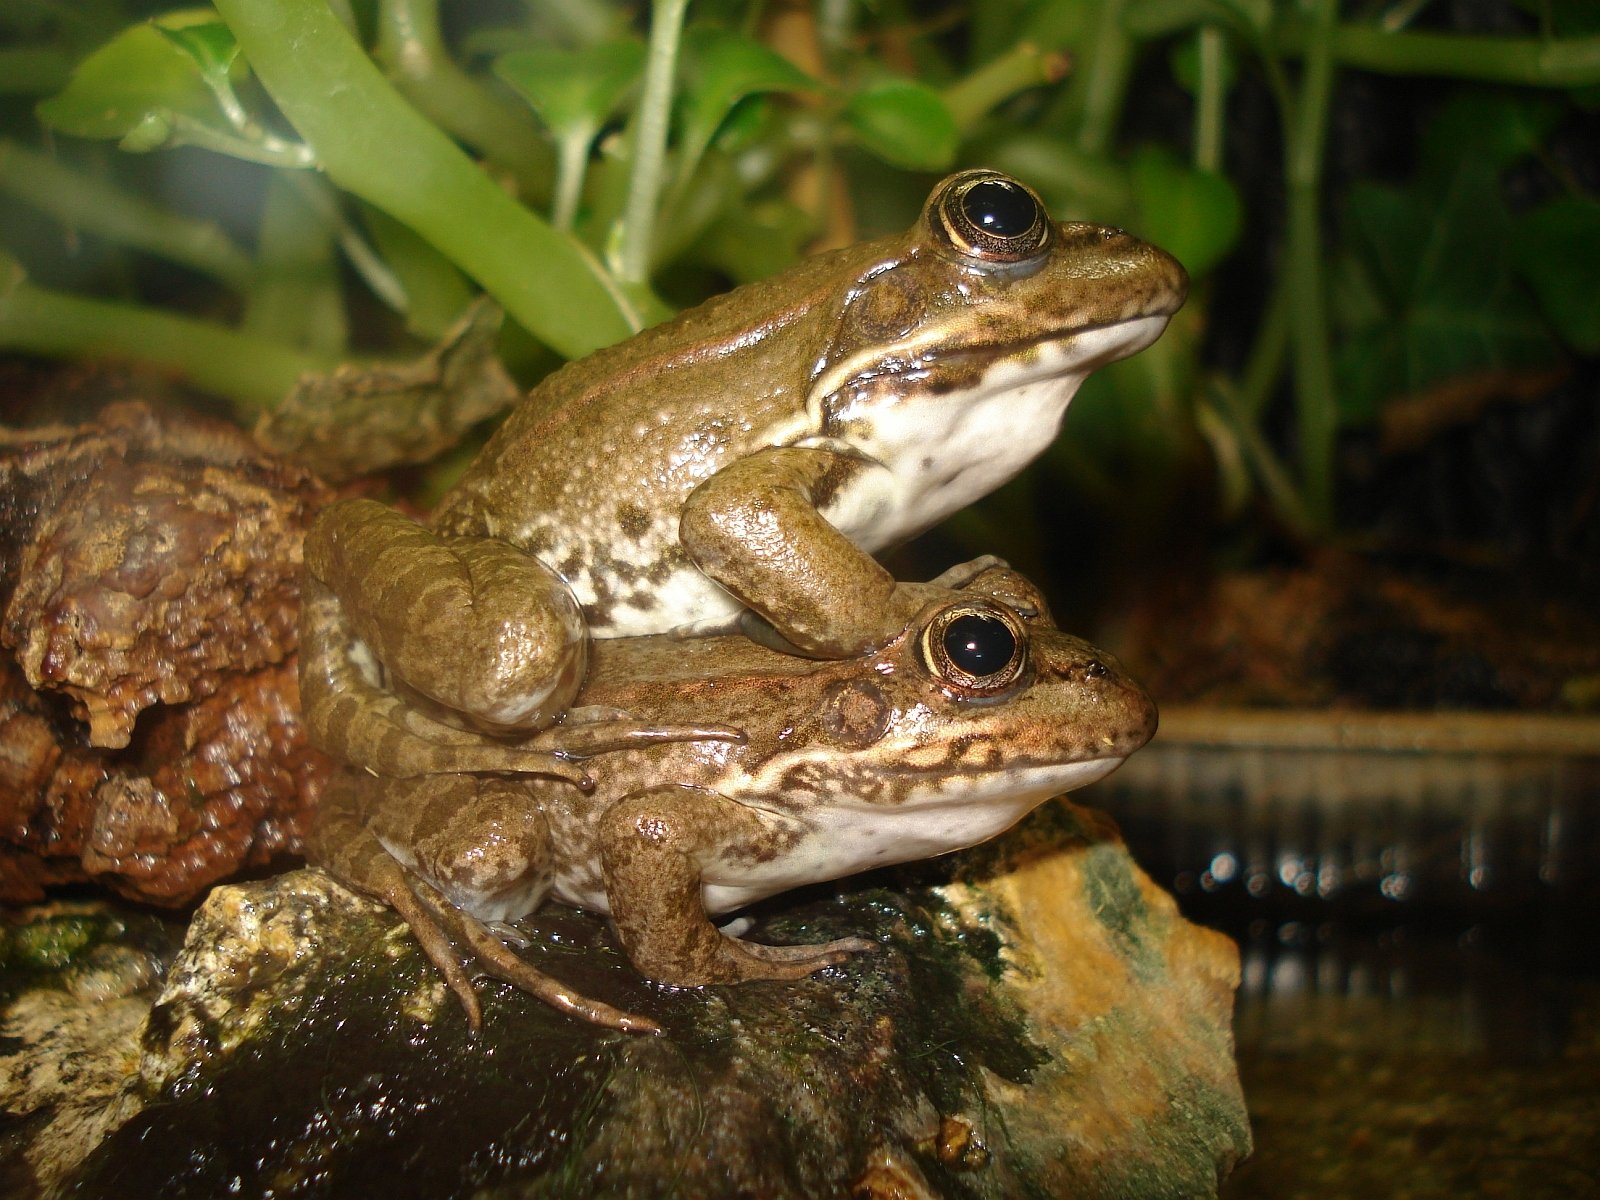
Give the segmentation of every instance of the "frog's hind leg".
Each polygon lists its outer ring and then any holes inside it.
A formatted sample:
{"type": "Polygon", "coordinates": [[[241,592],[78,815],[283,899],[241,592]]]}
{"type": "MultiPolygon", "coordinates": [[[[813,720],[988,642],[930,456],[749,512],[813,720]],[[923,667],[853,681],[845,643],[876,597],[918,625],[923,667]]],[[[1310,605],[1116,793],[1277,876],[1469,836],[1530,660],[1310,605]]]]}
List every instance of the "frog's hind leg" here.
{"type": "Polygon", "coordinates": [[[322,796],[312,831],[306,836],[304,849],[308,860],[345,885],[380,900],[399,913],[463,1007],[469,1026],[476,1031],[481,1026],[481,1007],[464,964],[444,928],[413,891],[414,876],[400,865],[367,826],[363,818],[363,788],[376,786],[378,782],[346,768],[336,774],[322,796]]]}
{"type": "Polygon", "coordinates": [[[305,573],[335,594],[344,619],[369,652],[406,687],[491,733],[530,733],[550,723],[570,704],[584,675],[588,649],[588,630],[575,596],[563,580],[531,554],[493,537],[442,535],[373,500],[345,500],[323,509],[307,533],[304,546],[305,573]]]}
{"type": "Polygon", "coordinates": [[[342,761],[380,775],[402,778],[453,772],[503,771],[554,776],[586,789],[590,784],[585,771],[553,748],[511,743],[443,723],[380,684],[375,663],[364,652],[334,593],[312,576],[303,580],[300,641],[300,689],[303,715],[312,744],[342,761]]]}
{"type": "Polygon", "coordinates": [[[472,968],[526,991],[559,1010],[588,1021],[627,1032],[661,1032],[654,1022],[584,996],[537,970],[500,941],[469,907],[492,919],[523,915],[537,907],[547,890],[548,832],[526,784],[456,774],[412,780],[378,780],[346,769],[326,792],[307,846],[308,857],[344,883],[383,900],[402,916],[461,1004],[472,1030],[481,1028],[481,1007],[470,973],[472,968]]]}
{"type": "Polygon", "coordinates": [[[599,717],[569,710],[587,669],[589,641],[584,618],[567,584],[532,555],[492,537],[440,535],[371,500],[348,500],[325,508],[306,535],[300,630],[301,705],[312,744],[353,765],[399,779],[434,773],[501,771],[555,776],[587,788],[590,781],[570,759],[664,741],[739,740],[738,729],[661,724],[618,712],[599,717]]]}
{"type": "Polygon", "coordinates": [[[452,932],[471,949],[484,973],[531,994],[560,1011],[591,1023],[627,1032],[659,1034],[662,1028],[652,1020],[586,997],[533,967],[515,953],[482,923],[463,911],[450,906],[443,896],[422,881],[418,890],[429,902],[443,905],[438,914],[452,926],[452,932]]]}

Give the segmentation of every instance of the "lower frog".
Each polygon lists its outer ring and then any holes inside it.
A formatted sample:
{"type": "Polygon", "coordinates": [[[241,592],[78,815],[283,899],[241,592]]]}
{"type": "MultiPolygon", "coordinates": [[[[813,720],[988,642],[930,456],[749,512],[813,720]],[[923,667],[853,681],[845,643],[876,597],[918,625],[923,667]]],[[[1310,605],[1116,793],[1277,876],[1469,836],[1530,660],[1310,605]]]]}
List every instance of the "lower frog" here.
{"type": "Polygon", "coordinates": [[[536,969],[507,947],[489,926],[528,915],[548,897],[610,915],[629,960],[647,978],[677,986],[802,977],[876,945],[858,937],[799,947],[763,945],[720,931],[711,919],[788,889],[971,846],[1003,832],[1042,801],[1107,775],[1154,733],[1157,715],[1150,699],[1107,655],[1055,629],[1037,591],[1021,575],[999,565],[978,571],[953,599],[931,602],[898,638],[855,659],[822,661],[782,654],[734,634],[688,641],[649,636],[601,643],[579,704],[645,715],[665,723],[715,721],[703,739],[606,749],[588,761],[589,787],[547,776],[459,774],[384,779],[348,769],[326,796],[307,850],[312,860],[345,883],[386,901],[403,916],[477,1027],[482,1017],[472,980],[461,959],[574,1015],[622,1030],[658,1032],[654,1022],[583,997],[536,969]]]}

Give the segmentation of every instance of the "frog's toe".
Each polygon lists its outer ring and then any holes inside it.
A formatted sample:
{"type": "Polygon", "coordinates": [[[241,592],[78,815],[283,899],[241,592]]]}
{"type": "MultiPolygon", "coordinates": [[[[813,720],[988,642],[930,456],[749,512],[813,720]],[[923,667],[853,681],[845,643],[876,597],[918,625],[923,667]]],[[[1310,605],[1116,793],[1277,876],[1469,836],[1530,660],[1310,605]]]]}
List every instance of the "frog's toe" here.
{"type": "Polygon", "coordinates": [[[556,755],[585,758],[607,753],[673,742],[692,741],[716,741],[743,743],[747,734],[741,729],[732,726],[675,724],[640,719],[619,710],[587,706],[571,710],[559,724],[543,731],[531,745],[556,755]]]}
{"type": "Polygon", "coordinates": [[[659,1034],[662,1028],[652,1020],[586,997],[538,970],[518,956],[485,925],[469,915],[456,910],[456,928],[463,941],[470,947],[484,973],[530,994],[562,1012],[595,1024],[625,1032],[659,1034]]]}
{"type": "Polygon", "coordinates": [[[878,949],[878,943],[859,937],[848,937],[824,943],[793,945],[773,945],[749,942],[743,943],[746,949],[756,952],[757,956],[771,962],[804,962],[812,960],[826,960],[825,966],[842,961],[850,955],[878,949]]]}
{"type": "Polygon", "coordinates": [[[404,919],[428,958],[439,971],[462,1007],[469,1027],[475,1034],[482,1026],[481,1006],[471,979],[458,954],[452,935],[460,938],[461,932],[457,919],[459,913],[442,894],[425,882],[395,866],[402,884],[386,894],[388,901],[404,919]]]}
{"type": "Polygon", "coordinates": [[[779,946],[728,938],[741,965],[740,975],[747,979],[800,979],[826,967],[840,965],[852,955],[878,949],[877,943],[857,936],[818,944],[779,946]]]}

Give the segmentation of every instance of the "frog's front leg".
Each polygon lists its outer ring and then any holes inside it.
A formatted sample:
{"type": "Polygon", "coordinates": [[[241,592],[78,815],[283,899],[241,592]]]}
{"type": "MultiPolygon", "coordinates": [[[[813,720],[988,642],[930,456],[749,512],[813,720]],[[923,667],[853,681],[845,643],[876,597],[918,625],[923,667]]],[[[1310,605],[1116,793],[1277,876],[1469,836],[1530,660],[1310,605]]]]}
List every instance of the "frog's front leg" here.
{"type": "Polygon", "coordinates": [[[380,779],[346,768],[331,781],[306,844],[307,857],[342,883],[380,899],[400,914],[459,1000],[473,1031],[481,1027],[481,1009],[468,966],[526,991],[566,1014],[628,1032],[661,1032],[654,1022],[583,996],[526,963],[494,935],[483,922],[522,916],[538,907],[549,890],[550,847],[547,825],[525,782],[454,775],[402,780],[380,779]]]}
{"type": "Polygon", "coordinates": [[[880,645],[901,632],[928,602],[950,592],[933,584],[897,583],[889,572],[822,514],[833,498],[884,467],[866,459],[817,447],[777,447],[747,456],[724,467],[689,494],[680,517],[680,542],[699,568],[767,620],[794,650],[824,658],[849,658],[880,645]]]}
{"type": "Polygon", "coordinates": [[[709,791],[679,786],[663,786],[628,795],[608,808],[599,830],[603,878],[614,923],[631,962],[648,978],[678,987],[762,979],[797,979],[845,960],[850,954],[875,949],[877,944],[859,937],[812,945],[774,946],[754,943],[720,932],[707,917],[702,896],[703,879],[740,862],[753,863],[780,851],[784,833],[765,815],[709,791]]]}

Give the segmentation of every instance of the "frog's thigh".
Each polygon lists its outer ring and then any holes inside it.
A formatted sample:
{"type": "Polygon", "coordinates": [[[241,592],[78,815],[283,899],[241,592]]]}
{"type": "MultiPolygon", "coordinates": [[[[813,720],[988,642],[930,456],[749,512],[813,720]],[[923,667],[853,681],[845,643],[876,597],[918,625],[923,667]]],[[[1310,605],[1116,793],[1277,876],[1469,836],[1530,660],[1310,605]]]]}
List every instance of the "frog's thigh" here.
{"type": "Polygon", "coordinates": [[[814,447],[772,448],[735,461],[698,486],[686,500],[680,519],[680,543],[703,571],[768,620],[798,649],[827,657],[848,657],[882,639],[896,582],[884,568],[818,512],[863,472],[884,470],[871,461],[814,447]]]}
{"type": "Polygon", "coordinates": [[[678,986],[760,979],[795,979],[844,960],[850,953],[872,948],[872,944],[856,938],[812,946],[775,947],[746,942],[718,931],[705,914],[701,893],[703,866],[718,856],[755,857],[771,846],[779,831],[754,810],[703,790],[666,786],[628,795],[607,809],[600,828],[601,862],[609,905],[621,941],[635,967],[651,979],[678,986]]]}
{"type": "Polygon", "coordinates": [[[531,555],[493,538],[438,535],[383,505],[367,500],[341,501],[322,511],[305,538],[306,571],[333,591],[352,630],[392,675],[414,690],[494,731],[534,730],[550,723],[571,703],[587,664],[587,631],[580,608],[566,583],[531,555]]]}
{"type": "Polygon", "coordinates": [[[550,832],[536,797],[540,782],[459,774],[376,781],[384,796],[367,818],[367,828],[395,859],[437,888],[453,905],[483,921],[513,920],[536,910],[547,895],[551,882],[550,832]]]}

